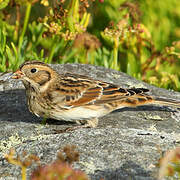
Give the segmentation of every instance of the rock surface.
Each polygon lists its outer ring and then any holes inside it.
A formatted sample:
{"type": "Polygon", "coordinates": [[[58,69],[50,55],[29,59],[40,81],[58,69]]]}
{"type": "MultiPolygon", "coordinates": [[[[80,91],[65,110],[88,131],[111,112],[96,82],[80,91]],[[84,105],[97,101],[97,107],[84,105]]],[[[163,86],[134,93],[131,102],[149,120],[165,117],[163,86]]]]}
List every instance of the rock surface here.
{"type": "MultiPolygon", "coordinates": [[[[7,77],[4,75],[0,77],[0,179],[6,180],[15,179],[21,179],[21,175],[20,168],[7,162],[4,158],[4,154],[8,153],[10,148],[14,148],[19,156],[25,151],[29,154],[36,154],[40,159],[43,164],[49,163],[55,159],[58,151],[68,144],[76,145],[80,154],[80,161],[74,164],[74,167],[85,171],[92,180],[98,180],[103,177],[106,180],[127,180],[131,179],[142,180],[154,180],[157,176],[157,169],[155,165],[158,161],[160,154],[158,151],[158,146],[163,152],[178,145],[180,138],[180,110],[172,108],[159,106],[143,106],[135,108],[124,108],[114,112],[100,119],[98,127],[93,129],[78,129],[70,132],[62,133],[56,133],[59,131],[74,125],[74,124],[61,121],[49,120],[46,125],[42,125],[42,119],[36,117],[29,112],[26,105],[25,92],[22,83],[16,80],[12,80],[6,81],[7,77]]],[[[180,93],[157,88],[137,80],[123,73],[108,69],[89,65],[71,64],[65,65],[54,65],[52,66],[60,72],[74,72],[78,74],[88,75],[93,78],[117,84],[123,87],[140,87],[149,88],[154,96],[160,96],[180,100],[180,93]]],[[[33,166],[28,169],[28,177],[33,169],[33,166]]]]}

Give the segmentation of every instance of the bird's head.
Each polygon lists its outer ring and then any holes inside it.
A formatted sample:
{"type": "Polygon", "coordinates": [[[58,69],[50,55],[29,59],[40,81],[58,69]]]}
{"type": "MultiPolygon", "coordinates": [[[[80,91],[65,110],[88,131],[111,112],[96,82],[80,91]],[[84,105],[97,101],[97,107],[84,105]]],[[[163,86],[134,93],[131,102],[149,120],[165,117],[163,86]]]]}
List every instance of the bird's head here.
{"type": "Polygon", "coordinates": [[[28,61],[24,63],[19,67],[19,69],[13,74],[12,78],[14,79],[18,79],[22,80],[25,86],[29,85],[39,89],[45,87],[45,86],[47,87],[51,80],[55,78],[57,76],[57,72],[52,69],[51,67],[44,63],[39,61],[28,61]]]}

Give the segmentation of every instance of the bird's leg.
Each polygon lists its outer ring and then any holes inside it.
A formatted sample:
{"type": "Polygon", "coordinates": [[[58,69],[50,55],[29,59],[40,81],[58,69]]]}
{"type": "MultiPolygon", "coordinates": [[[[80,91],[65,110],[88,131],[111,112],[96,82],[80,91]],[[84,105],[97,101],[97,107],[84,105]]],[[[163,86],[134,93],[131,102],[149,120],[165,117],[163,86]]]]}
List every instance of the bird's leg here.
{"type": "Polygon", "coordinates": [[[72,127],[67,128],[64,130],[56,131],[56,133],[63,133],[73,131],[80,128],[93,128],[97,127],[98,123],[98,118],[92,118],[94,119],[86,120],[78,120],[75,122],[79,125],[72,127]]]}
{"type": "Polygon", "coordinates": [[[89,127],[94,128],[98,126],[98,118],[94,118],[86,121],[88,122],[86,123],[87,127],[89,127]]]}
{"type": "Polygon", "coordinates": [[[93,128],[97,127],[98,123],[98,118],[92,118],[94,119],[84,120],[77,120],[76,123],[82,125],[79,127],[86,128],[93,128]]]}

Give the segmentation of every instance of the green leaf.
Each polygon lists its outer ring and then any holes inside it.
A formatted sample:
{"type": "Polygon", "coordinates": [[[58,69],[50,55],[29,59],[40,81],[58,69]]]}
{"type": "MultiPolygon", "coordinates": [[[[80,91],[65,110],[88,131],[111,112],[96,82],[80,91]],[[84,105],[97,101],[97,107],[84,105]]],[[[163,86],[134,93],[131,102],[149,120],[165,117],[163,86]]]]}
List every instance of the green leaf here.
{"type": "Polygon", "coordinates": [[[8,5],[9,1],[10,0],[0,0],[0,9],[3,9],[8,5]]]}

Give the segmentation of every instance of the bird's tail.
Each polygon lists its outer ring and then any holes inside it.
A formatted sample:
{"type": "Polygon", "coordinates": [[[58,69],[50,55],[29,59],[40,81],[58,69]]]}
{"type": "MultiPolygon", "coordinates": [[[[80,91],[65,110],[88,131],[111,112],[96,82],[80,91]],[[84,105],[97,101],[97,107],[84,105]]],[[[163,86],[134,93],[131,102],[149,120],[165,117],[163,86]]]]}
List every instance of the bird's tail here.
{"type": "Polygon", "coordinates": [[[152,102],[154,104],[166,106],[172,106],[170,107],[180,108],[180,101],[173,100],[173,99],[160,98],[156,97],[158,98],[154,98],[154,103],[152,102]]]}

